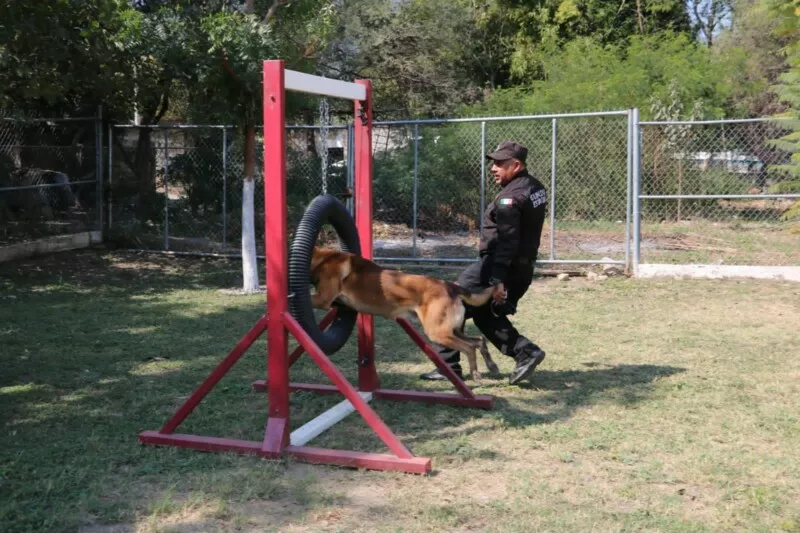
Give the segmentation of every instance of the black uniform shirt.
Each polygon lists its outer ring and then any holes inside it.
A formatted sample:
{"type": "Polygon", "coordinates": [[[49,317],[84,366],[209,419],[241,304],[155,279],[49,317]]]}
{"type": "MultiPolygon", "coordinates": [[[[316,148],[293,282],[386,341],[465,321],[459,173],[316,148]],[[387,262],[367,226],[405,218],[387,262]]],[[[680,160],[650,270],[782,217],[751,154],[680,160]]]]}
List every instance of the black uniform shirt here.
{"type": "Polygon", "coordinates": [[[522,260],[533,264],[537,256],[547,205],[547,191],[541,183],[524,170],[503,187],[494,200],[487,208],[484,215],[479,249],[481,256],[490,255],[493,259],[491,275],[495,282],[505,282],[509,267],[515,262],[522,260]]]}

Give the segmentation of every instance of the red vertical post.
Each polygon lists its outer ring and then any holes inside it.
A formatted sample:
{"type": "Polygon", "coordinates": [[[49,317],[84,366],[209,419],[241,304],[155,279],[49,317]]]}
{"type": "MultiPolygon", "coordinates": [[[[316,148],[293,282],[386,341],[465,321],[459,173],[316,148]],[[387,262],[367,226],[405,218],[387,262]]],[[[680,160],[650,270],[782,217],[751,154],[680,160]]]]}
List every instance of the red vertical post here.
{"type": "Polygon", "coordinates": [[[288,311],[288,261],[286,191],[284,60],[272,60],[263,62],[263,127],[264,151],[265,237],[266,272],[268,302],[267,308],[268,326],[268,352],[267,356],[268,392],[268,419],[262,451],[277,457],[289,443],[289,406],[288,337],[282,315],[288,311]]]}
{"type": "MultiPolygon", "coordinates": [[[[355,167],[354,185],[355,201],[355,221],[359,236],[362,256],[372,260],[372,177],[373,173],[372,160],[372,85],[370,80],[357,80],[356,83],[365,87],[367,97],[362,101],[355,101],[354,157],[355,167]]],[[[363,391],[375,391],[379,386],[379,381],[374,361],[374,321],[372,315],[358,314],[358,345],[359,389],[363,391]]]]}

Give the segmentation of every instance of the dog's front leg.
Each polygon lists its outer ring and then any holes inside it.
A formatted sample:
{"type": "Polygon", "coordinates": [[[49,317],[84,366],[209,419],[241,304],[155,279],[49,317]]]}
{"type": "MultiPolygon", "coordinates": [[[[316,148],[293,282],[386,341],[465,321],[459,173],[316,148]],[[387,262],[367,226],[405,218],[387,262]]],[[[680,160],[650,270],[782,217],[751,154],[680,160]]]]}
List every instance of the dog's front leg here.
{"type": "Polygon", "coordinates": [[[326,279],[320,279],[320,280],[316,287],[316,293],[311,295],[312,307],[319,309],[328,310],[331,308],[333,301],[341,294],[341,282],[335,278],[330,278],[326,279]]]}

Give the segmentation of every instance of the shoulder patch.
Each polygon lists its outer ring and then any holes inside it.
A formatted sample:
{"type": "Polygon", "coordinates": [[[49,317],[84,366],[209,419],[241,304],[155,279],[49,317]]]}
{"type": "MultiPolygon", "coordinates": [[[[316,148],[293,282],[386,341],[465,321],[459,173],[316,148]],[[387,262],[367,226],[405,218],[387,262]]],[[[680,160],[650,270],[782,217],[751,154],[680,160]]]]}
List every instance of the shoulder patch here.
{"type": "Polygon", "coordinates": [[[513,199],[509,198],[500,198],[498,202],[499,205],[504,206],[508,206],[513,205],[513,199]]]}
{"type": "Polygon", "coordinates": [[[545,189],[539,189],[532,193],[530,197],[533,207],[535,208],[547,203],[547,194],[545,189]]]}

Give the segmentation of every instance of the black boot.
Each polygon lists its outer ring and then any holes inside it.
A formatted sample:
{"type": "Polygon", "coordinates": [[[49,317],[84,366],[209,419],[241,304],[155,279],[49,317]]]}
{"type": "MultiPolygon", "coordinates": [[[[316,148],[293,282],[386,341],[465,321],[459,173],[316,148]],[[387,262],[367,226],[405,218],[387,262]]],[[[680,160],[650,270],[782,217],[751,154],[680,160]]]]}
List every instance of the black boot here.
{"type": "MultiPolygon", "coordinates": [[[[420,375],[420,379],[424,380],[437,381],[448,381],[448,378],[444,374],[440,373],[438,369],[434,369],[434,370],[420,375]]],[[[459,364],[455,363],[457,364],[451,365],[452,369],[459,378],[463,379],[462,369],[459,364]]]]}
{"type": "Polygon", "coordinates": [[[541,350],[538,346],[532,344],[516,356],[516,365],[509,379],[510,384],[514,385],[527,378],[533,373],[535,369],[545,358],[545,352],[541,350]]]}

